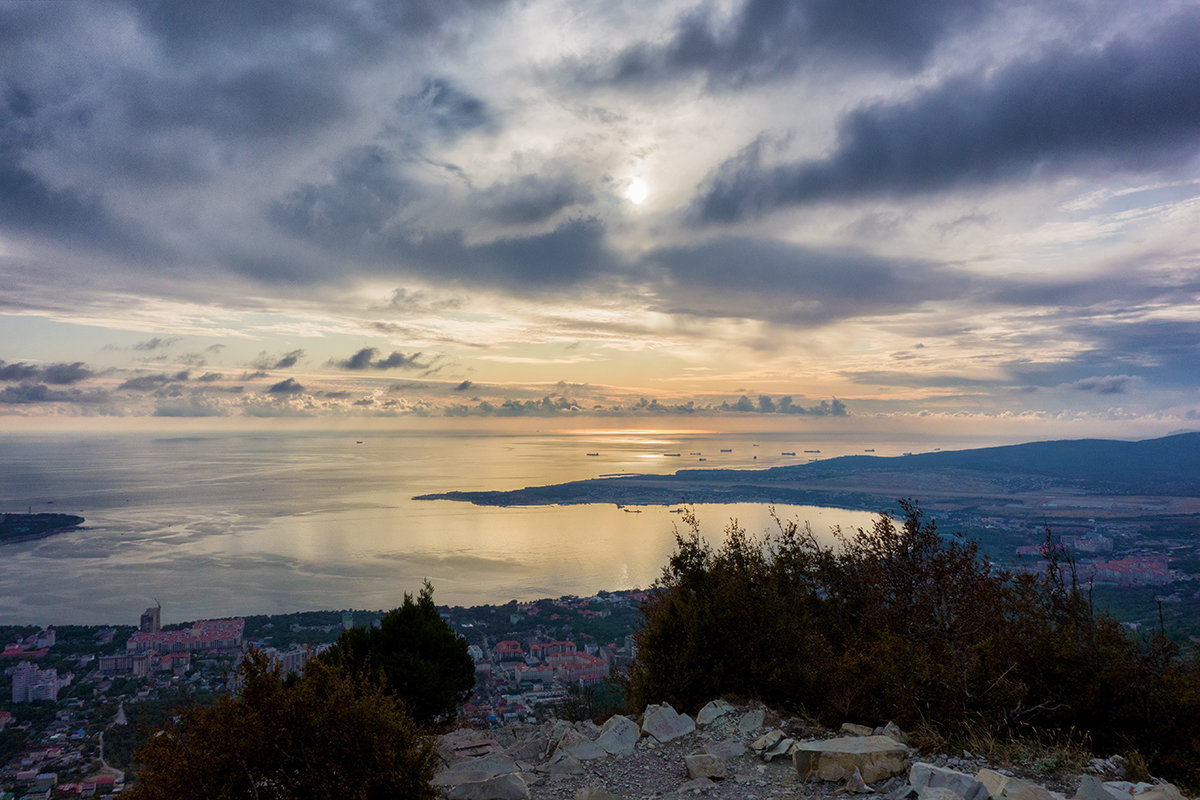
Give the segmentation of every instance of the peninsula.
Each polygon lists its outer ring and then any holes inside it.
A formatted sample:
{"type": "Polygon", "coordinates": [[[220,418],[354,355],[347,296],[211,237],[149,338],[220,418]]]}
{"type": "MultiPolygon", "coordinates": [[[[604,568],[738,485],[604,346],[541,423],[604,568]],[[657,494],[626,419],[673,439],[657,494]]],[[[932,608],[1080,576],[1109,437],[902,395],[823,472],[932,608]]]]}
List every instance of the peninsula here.
{"type": "Polygon", "coordinates": [[[56,513],[39,513],[33,514],[5,513],[0,515],[0,544],[26,541],[46,537],[61,532],[74,529],[83,524],[85,519],[80,516],[56,513]]]}
{"type": "Polygon", "coordinates": [[[615,476],[504,491],[455,491],[417,496],[421,500],[452,500],[495,506],[607,503],[626,505],[659,505],[758,502],[786,505],[818,505],[874,511],[892,506],[898,497],[917,497],[927,509],[1013,516],[1117,518],[1200,514],[1200,431],[1136,442],[1092,439],[1051,441],[956,451],[942,451],[894,457],[849,456],[760,470],[684,469],[671,474],[615,476]]]}

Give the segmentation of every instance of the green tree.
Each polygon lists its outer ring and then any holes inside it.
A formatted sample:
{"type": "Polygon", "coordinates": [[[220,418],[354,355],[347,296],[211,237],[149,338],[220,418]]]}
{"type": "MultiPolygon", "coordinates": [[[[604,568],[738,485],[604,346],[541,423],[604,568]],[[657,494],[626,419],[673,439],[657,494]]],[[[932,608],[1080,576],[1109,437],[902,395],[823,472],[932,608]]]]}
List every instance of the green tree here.
{"type": "Polygon", "coordinates": [[[301,678],[285,681],[264,655],[251,649],[240,666],[241,687],[236,695],[223,697],[211,706],[191,706],[160,730],[152,733],[134,755],[137,781],[126,795],[130,800],[297,800],[322,797],[348,798],[352,800],[431,799],[437,795],[430,785],[437,757],[429,740],[396,699],[375,682],[352,677],[335,667],[314,660],[301,678]]]}
{"type": "Polygon", "coordinates": [[[443,620],[434,604],[432,586],[427,580],[416,599],[406,593],[402,605],[385,614],[377,627],[356,627],[344,632],[332,648],[322,654],[322,660],[333,665],[340,665],[353,675],[380,679],[385,687],[403,702],[415,719],[422,723],[430,723],[453,716],[475,685],[474,663],[467,650],[468,643],[443,620]]]}

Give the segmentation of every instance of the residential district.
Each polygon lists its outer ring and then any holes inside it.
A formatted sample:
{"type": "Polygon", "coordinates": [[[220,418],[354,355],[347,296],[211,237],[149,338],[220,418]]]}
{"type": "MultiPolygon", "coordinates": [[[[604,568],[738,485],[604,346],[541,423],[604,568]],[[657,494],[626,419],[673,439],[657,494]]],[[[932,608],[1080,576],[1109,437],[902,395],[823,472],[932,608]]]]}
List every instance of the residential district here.
{"type": "MultiPolygon", "coordinates": [[[[383,611],[320,611],[163,624],[164,609],[156,604],[144,611],[136,625],[88,626],[0,626],[0,799],[79,797],[118,797],[132,781],[131,756],[144,732],[166,720],[182,702],[206,702],[231,689],[233,671],[248,644],[267,652],[284,671],[299,671],[349,627],[377,624],[383,611]]],[[[463,722],[480,729],[567,715],[591,716],[620,702],[616,681],[637,656],[633,636],[643,622],[640,610],[649,593],[631,590],[466,608],[441,606],[442,617],[466,639],[476,667],[476,687],[462,710],[463,722]]],[[[1131,629],[1163,626],[1176,641],[1200,645],[1200,565],[1193,531],[1168,532],[1151,541],[1138,531],[1094,523],[1057,539],[1097,598],[1131,629]]],[[[1036,571],[1044,568],[1036,531],[1004,518],[975,518],[969,535],[978,536],[988,557],[1001,568],[1036,571]]]]}

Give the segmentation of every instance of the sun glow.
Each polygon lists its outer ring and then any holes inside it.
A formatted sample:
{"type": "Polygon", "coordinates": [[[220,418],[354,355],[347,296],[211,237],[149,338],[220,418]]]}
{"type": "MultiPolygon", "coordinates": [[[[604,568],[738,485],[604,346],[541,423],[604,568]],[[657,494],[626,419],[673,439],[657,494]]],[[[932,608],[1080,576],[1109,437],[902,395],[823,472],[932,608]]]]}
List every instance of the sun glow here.
{"type": "Polygon", "coordinates": [[[648,193],[648,186],[640,179],[634,179],[630,184],[626,192],[626,196],[633,204],[638,205],[642,204],[646,200],[648,193]]]}

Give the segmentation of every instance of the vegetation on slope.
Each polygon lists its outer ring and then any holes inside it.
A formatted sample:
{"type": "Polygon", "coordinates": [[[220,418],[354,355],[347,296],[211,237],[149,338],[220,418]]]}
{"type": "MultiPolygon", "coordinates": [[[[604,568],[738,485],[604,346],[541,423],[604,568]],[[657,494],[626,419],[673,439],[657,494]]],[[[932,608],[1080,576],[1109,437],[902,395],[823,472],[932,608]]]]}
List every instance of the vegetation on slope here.
{"type": "Polygon", "coordinates": [[[1014,738],[1084,731],[1100,752],[1140,753],[1159,774],[1200,786],[1200,666],[1162,635],[1137,640],[1107,614],[1096,614],[1064,553],[1047,543],[1048,570],[1041,576],[995,572],[970,541],[943,537],[913,502],[902,502],[902,520],[883,514],[871,529],[840,535],[839,547],[823,546],[809,529],[785,522],[760,542],[733,523],[715,551],[701,536],[695,517],[684,517],[690,530],[676,534],[677,546],[647,607],[630,686],[633,706],[665,700],[692,711],[718,693],[759,698],[773,706],[802,711],[833,725],[848,719],[878,724],[893,718],[903,726],[926,726],[949,735],[983,726],[1014,738]]]}

